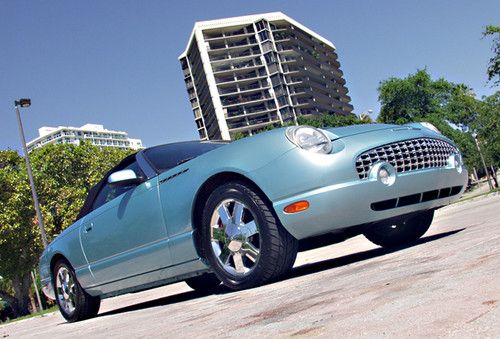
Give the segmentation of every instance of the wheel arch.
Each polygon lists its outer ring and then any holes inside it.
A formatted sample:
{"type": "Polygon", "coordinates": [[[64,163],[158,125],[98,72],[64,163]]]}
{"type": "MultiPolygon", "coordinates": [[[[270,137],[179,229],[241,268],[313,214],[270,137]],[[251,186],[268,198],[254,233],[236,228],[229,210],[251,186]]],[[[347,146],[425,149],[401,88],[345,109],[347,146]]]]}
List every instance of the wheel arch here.
{"type": "Polygon", "coordinates": [[[55,266],[58,261],[63,260],[69,264],[70,266],[71,264],[67,258],[62,254],[58,252],[53,255],[50,261],[50,270],[51,276],[52,276],[55,266]]]}
{"type": "Polygon", "coordinates": [[[223,184],[232,181],[236,181],[243,182],[262,194],[266,201],[270,205],[273,212],[272,203],[268,197],[253,180],[242,174],[237,172],[225,171],[226,172],[221,172],[214,175],[209,178],[201,185],[196,194],[192,210],[192,225],[194,233],[194,239],[196,250],[200,257],[204,258],[204,254],[199,252],[201,248],[199,241],[198,231],[201,227],[201,222],[204,205],[213,190],[223,184]]]}

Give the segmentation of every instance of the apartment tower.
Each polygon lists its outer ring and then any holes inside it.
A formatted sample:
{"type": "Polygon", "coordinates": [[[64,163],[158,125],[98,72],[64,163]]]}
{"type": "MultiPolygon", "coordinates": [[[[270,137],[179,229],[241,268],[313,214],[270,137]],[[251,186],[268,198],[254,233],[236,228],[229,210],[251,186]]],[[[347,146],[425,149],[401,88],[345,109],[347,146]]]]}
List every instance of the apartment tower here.
{"type": "Polygon", "coordinates": [[[328,40],[280,12],[269,13],[199,22],[195,23],[185,51],[179,57],[189,98],[198,132],[201,140],[223,139],[228,141],[237,134],[250,135],[272,125],[295,124],[299,115],[333,114],[344,115],[351,113],[352,107],[334,45],[328,40]]]}

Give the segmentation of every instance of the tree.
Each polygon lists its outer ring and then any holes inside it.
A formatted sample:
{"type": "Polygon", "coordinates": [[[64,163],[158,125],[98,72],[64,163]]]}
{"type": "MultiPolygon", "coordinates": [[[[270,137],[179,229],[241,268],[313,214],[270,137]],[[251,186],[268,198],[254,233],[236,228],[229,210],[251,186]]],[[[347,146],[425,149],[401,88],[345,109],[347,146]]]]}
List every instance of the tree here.
{"type": "Polygon", "coordinates": [[[500,164],[500,91],[495,92],[492,96],[484,97],[481,103],[477,119],[472,124],[472,128],[477,132],[479,141],[486,158],[489,163],[496,164],[500,164]]]}
{"type": "Polygon", "coordinates": [[[417,121],[427,121],[432,123],[446,136],[453,140],[459,147],[464,156],[464,160],[468,168],[481,166],[474,140],[471,135],[471,125],[477,120],[482,103],[476,99],[474,93],[471,88],[463,84],[456,84],[443,79],[433,80],[425,69],[409,75],[405,79],[391,78],[381,82],[378,89],[381,108],[378,118],[378,122],[402,124],[417,121]]]}
{"type": "Polygon", "coordinates": [[[452,92],[453,84],[450,83],[443,79],[433,81],[427,71],[424,69],[409,75],[403,79],[393,77],[380,83],[378,89],[381,108],[378,118],[378,122],[402,124],[410,122],[423,117],[431,113],[435,113],[440,112],[442,107],[447,104],[452,92]]]}
{"type": "Polygon", "coordinates": [[[332,127],[339,127],[358,124],[362,124],[371,123],[371,120],[358,118],[355,114],[341,115],[319,114],[321,115],[317,115],[299,116],[297,120],[299,125],[307,125],[319,128],[332,127]]]}
{"type": "Polygon", "coordinates": [[[493,38],[493,43],[491,49],[494,54],[490,59],[487,70],[488,80],[493,82],[494,86],[500,84],[500,26],[487,25],[483,33],[483,37],[487,37],[492,36],[493,38]]]}
{"type": "MultiPolygon", "coordinates": [[[[30,153],[34,178],[49,241],[74,222],[79,211],[90,188],[100,180],[106,171],[131,152],[112,148],[99,148],[88,143],[83,143],[78,146],[65,144],[45,146],[30,153]]],[[[0,288],[0,296],[11,304],[17,315],[27,314],[29,310],[30,284],[30,271],[36,266],[42,247],[24,160],[14,151],[0,151],[0,223],[0,274],[8,281],[10,288],[0,288]]]]}

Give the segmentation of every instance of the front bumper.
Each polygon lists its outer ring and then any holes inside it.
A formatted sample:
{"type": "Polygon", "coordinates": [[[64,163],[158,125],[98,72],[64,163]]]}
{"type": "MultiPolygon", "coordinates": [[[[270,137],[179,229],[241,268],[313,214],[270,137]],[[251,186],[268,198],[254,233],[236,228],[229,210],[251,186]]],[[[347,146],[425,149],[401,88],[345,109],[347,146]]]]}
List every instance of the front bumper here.
{"type": "Polygon", "coordinates": [[[274,208],[283,226],[297,239],[302,239],[330,232],[338,229],[378,221],[422,210],[432,209],[446,205],[458,199],[465,189],[468,175],[465,169],[460,173],[454,168],[434,168],[429,169],[397,174],[395,182],[390,186],[386,186],[376,179],[360,179],[315,189],[274,202],[274,208]],[[283,209],[290,204],[302,200],[307,200],[310,204],[310,208],[302,212],[291,214],[284,213],[283,209]],[[395,201],[394,205],[381,210],[374,204],[386,201],[395,201]],[[432,197],[428,194],[423,198],[425,192],[446,192],[449,187],[452,195],[448,196],[438,194],[432,197]],[[398,202],[407,197],[412,197],[418,200],[410,201],[405,207],[402,203],[400,208],[398,202]]]}

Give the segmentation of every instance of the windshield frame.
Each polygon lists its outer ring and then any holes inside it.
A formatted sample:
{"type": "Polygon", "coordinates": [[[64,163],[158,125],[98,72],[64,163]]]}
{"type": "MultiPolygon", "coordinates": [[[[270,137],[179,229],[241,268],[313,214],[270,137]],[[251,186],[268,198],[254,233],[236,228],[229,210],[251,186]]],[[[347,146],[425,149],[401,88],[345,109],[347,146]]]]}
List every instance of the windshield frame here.
{"type": "Polygon", "coordinates": [[[141,155],[147,163],[156,174],[160,174],[178,166],[182,164],[187,163],[196,158],[203,155],[208,153],[214,150],[230,143],[231,142],[218,140],[216,141],[211,140],[209,141],[201,141],[188,141],[165,144],[163,144],[151,147],[145,149],[140,152],[141,155]],[[164,148],[166,147],[173,148],[177,146],[181,149],[185,146],[194,146],[199,145],[201,149],[203,146],[208,144],[214,146],[213,148],[202,152],[198,152],[188,156],[182,157],[184,159],[181,159],[171,166],[167,168],[158,168],[157,164],[153,161],[148,153],[152,151],[152,150],[164,148]]]}

